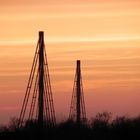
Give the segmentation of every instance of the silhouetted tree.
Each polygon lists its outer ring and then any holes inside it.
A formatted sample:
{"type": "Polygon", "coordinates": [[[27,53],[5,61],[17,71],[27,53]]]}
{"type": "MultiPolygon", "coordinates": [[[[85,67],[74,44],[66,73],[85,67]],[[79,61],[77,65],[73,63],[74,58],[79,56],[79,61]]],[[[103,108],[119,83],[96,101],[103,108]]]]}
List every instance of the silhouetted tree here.
{"type": "Polygon", "coordinates": [[[10,120],[8,127],[10,131],[14,131],[18,130],[18,125],[19,119],[15,117],[12,117],[10,120]]]}
{"type": "Polygon", "coordinates": [[[23,127],[19,128],[18,127],[18,119],[14,117],[15,118],[11,118],[11,119],[8,126],[1,126],[0,129],[0,140],[19,140],[32,139],[37,140],[42,139],[40,140],[48,139],[52,139],[70,140],[74,139],[87,140],[104,140],[113,140],[136,139],[140,139],[140,116],[133,118],[129,118],[124,116],[122,117],[116,117],[113,121],[112,118],[112,114],[107,112],[102,112],[104,113],[99,113],[94,117],[90,123],[82,124],[81,125],[77,127],[76,123],[74,121],[70,120],[64,120],[55,126],[51,127],[53,126],[48,122],[44,122],[43,130],[42,128],[41,130],[36,120],[28,121],[25,122],[23,127]]]}
{"type": "Polygon", "coordinates": [[[104,113],[98,113],[95,118],[92,119],[91,125],[92,129],[96,129],[105,128],[109,126],[109,121],[111,120],[112,116],[112,114],[107,112],[102,112],[104,113]]]}

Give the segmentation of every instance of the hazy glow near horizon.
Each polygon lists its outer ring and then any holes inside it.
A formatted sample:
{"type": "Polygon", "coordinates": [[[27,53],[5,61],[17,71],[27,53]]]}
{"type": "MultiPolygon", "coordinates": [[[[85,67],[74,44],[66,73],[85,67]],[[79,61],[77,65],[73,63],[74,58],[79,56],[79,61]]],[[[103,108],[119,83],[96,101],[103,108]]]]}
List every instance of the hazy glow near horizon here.
{"type": "Polygon", "coordinates": [[[16,0],[1,0],[0,5],[0,57],[0,123],[6,123],[10,117],[19,115],[31,66],[38,37],[38,31],[42,29],[45,33],[45,40],[48,57],[53,93],[57,118],[68,117],[75,70],[75,61],[80,58],[82,62],[82,68],[85,96],[87,115],[89,118],[98,112],[109,111],[116,115],[128,115],[132,116],[139,115],[140,97],[140,16],[140,0],[73,0],[75,1],[67,0],[26,0],[22,1],[16,0]],[[62,87],[65,83],[65,88],[62,87]]]}

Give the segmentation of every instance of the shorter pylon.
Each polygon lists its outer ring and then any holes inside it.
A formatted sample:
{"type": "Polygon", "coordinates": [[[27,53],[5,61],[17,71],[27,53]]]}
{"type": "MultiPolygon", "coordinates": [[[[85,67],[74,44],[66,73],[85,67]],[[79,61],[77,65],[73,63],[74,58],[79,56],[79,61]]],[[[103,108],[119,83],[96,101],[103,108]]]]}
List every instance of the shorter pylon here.
{"type": "Polygon", "coordinates": [[[69,119],[75,121],[77,124],[78,125],[82,123],[86,122],[86,113],[85,108],[84,95],[83,90],[82,77],[81,73],[80,60],[77,60],[77,64],[75,77],[73,89],[71,104],[70,109],[69,119]]]}

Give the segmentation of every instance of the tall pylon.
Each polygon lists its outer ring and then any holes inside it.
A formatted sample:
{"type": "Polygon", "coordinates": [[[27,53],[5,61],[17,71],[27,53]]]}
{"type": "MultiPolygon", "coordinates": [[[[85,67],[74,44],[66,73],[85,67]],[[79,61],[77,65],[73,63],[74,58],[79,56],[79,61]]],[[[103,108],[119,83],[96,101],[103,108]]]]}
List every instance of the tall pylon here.
{"type": "Polygon", "coordinates": [[[23,125],[25,117],[25,115],[29,118],[26,119],[30,121],[33,120],[37,121],[40,126],[42,125],[43,127],[43,122],[45,122],[50,124],[55,125],[56,121],[55,116],[54,106],[53,102],[52,91],[51,87],[49,71],[48,67],[47,56],[45,49],[44,37],[44,33],[43,31],[39,31],[39,40],[38,40],[36,49],[34,57],[30,75],[29,78],[24,99],[19,119],[19,127],[21,127],[23,125]],[[31,101],[30,105],[28,105],[29,103],[29,101],[31,101]],[[28,111],[28,106],[30,106],[28,111]],[[27,116],[26,113],[26,112],[28,112],[27,116]]]}
{"type": "Polygon", "coordinates": [[[73,90],[71,103],[70,110],[69,119],[75,121],[77,125],[81,125],[80,124],[85,122],[86,120],[86,114],[85,107],[84,96],[83,89],[82,78],[81,71],[80,60],[77,60],[77,61],[76,65],[77,64],[75,77],[73,90]]]}

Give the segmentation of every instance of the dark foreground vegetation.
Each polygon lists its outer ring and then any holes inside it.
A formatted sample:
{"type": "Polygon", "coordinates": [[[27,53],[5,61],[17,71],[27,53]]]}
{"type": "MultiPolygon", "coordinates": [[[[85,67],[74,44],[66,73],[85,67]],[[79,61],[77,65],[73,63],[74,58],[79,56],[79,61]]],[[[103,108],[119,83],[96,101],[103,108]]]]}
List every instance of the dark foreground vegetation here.
{"type": "Polygon", "coordinates": [[[129,139],[136,140],[140,140],[140,116],[138,117],[133,118],[123,117],[117,117],[113,120],[110,113],[99,113],[92,120],[78,126],[72,121],[69,120],[61,122],[54,127],[50,125],[44,125],[44,129],[39,129],[38,125],[34,122],[26,122],[25,126],[19,129],[18,126],[18,120],[14,118],[12,119],[11,120],[9,125],[7,126],[1,126],[0,129],[0,140],[24,140],[28,139],[49,140],[55,139],[62,140],[109,140],[125,140],[129,139]]]}

